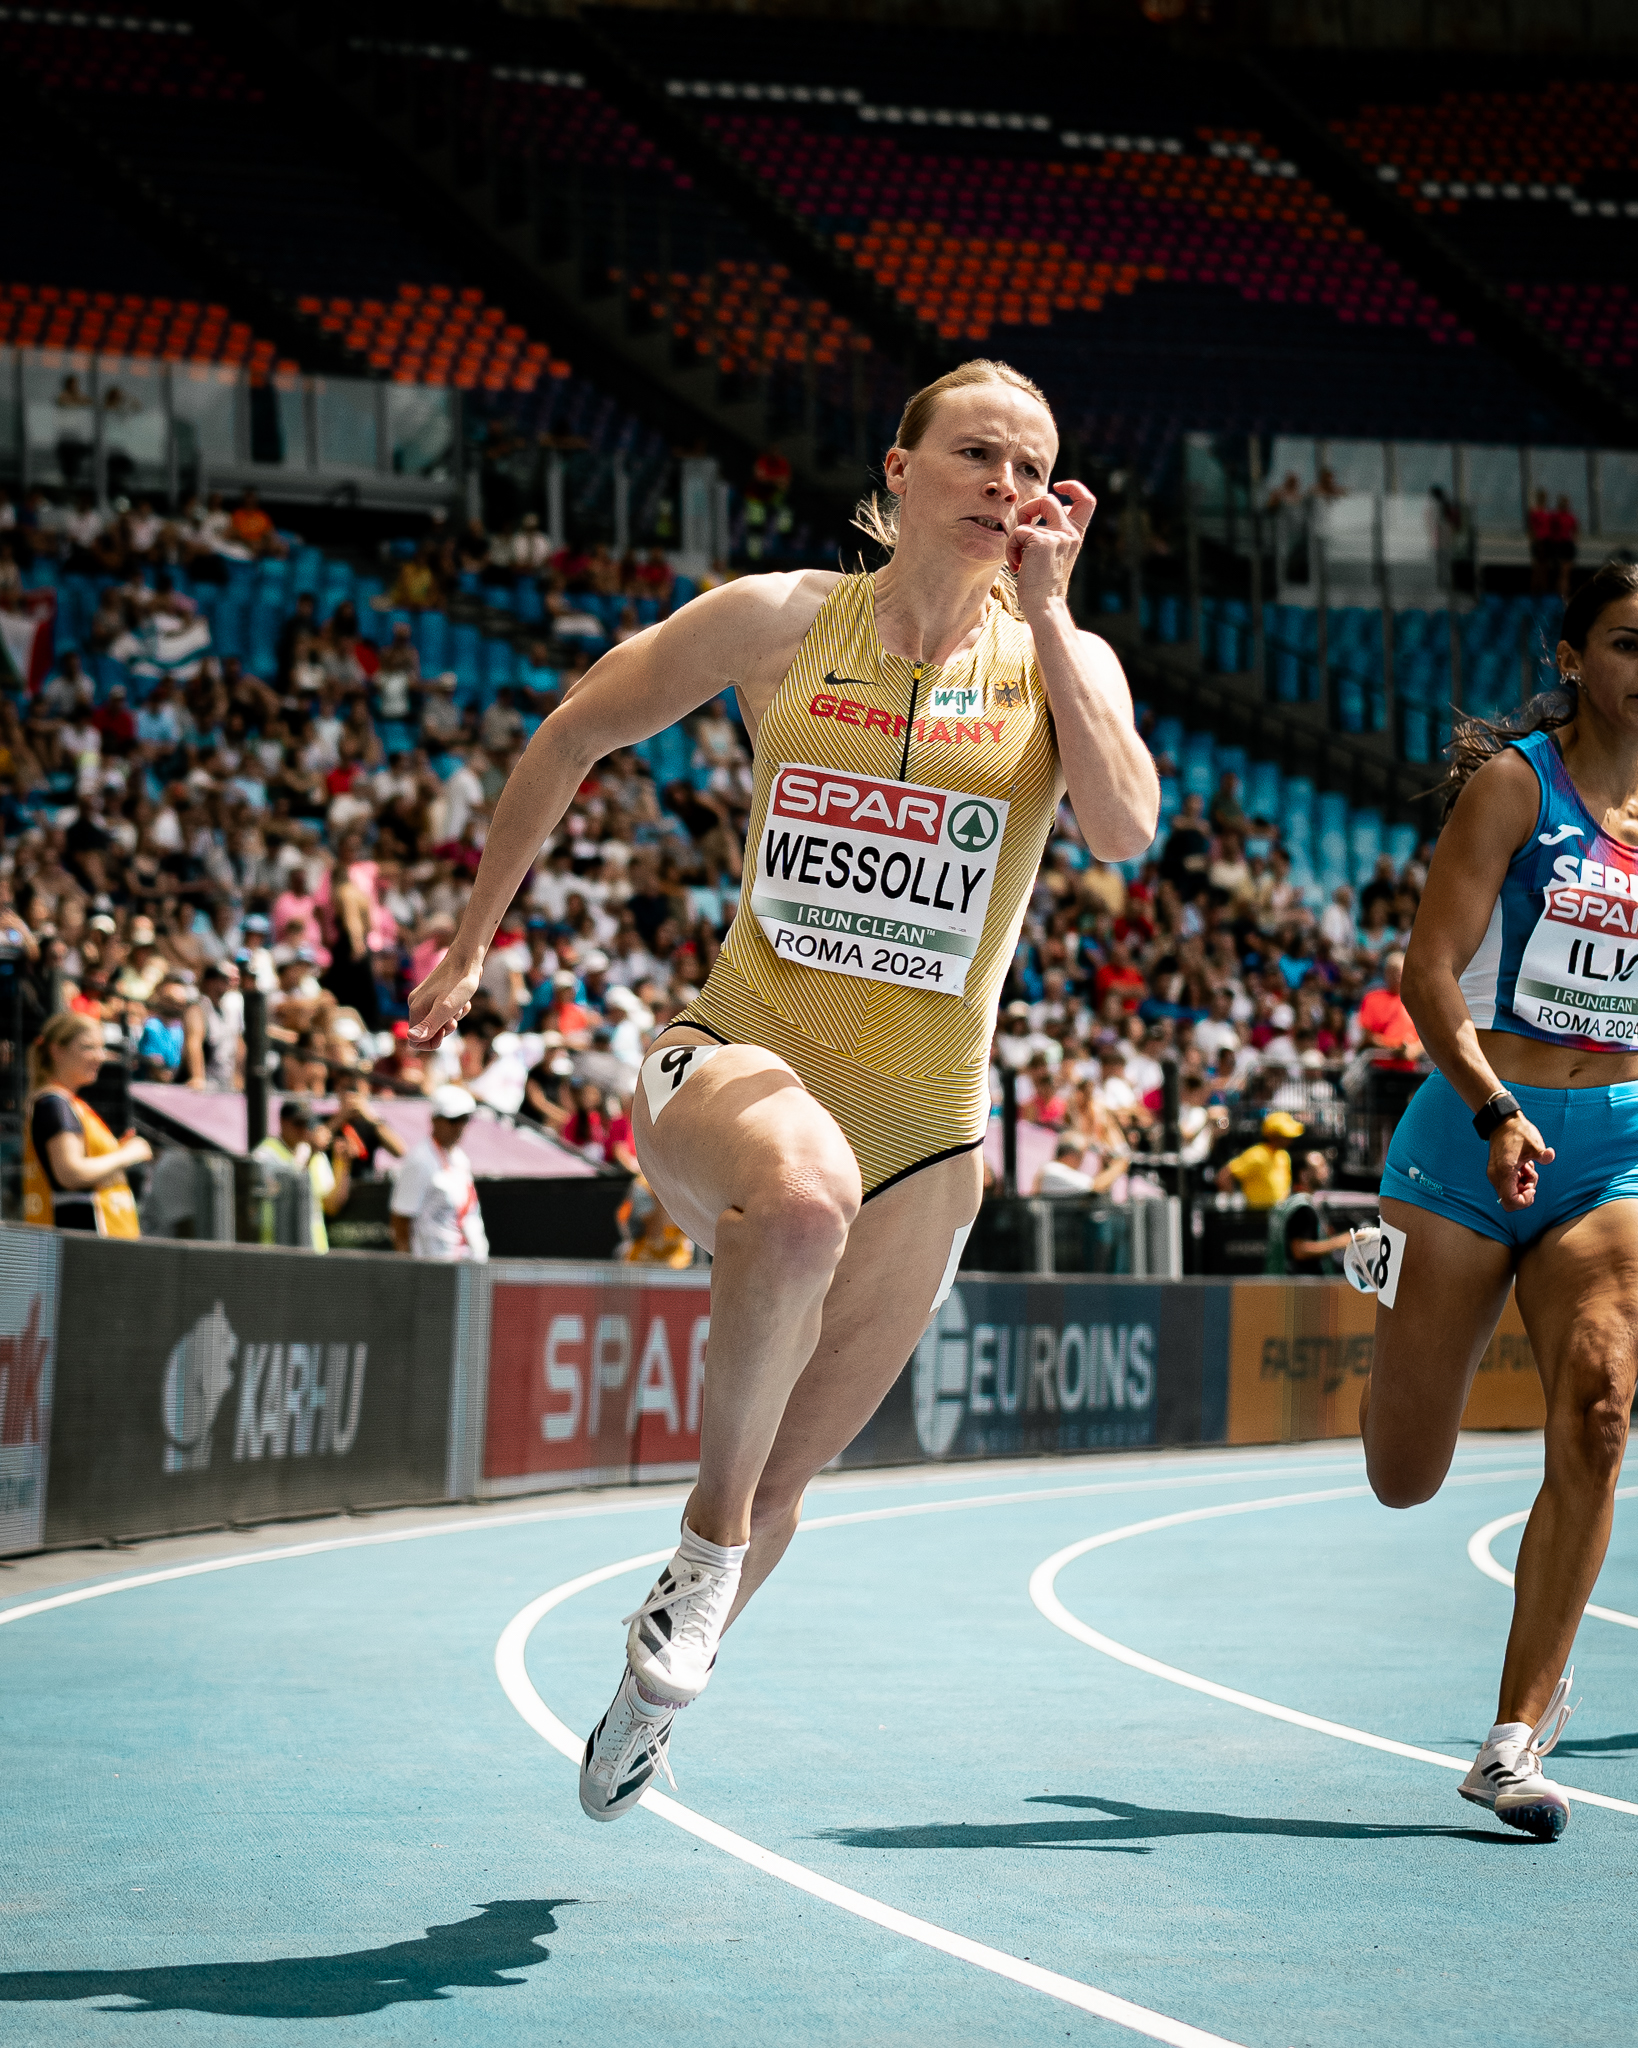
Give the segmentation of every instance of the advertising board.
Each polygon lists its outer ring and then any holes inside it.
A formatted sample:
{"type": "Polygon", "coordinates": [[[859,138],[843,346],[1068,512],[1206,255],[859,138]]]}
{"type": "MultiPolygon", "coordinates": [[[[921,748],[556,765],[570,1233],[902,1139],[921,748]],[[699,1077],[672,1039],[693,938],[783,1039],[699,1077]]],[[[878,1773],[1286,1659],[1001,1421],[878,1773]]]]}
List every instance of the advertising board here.
{"type": "Polygon", "coordinates": [[[455,1322],[455,1268],[395,1258],[197,1244],[121,1242],[63,1233],[56,1383],[51,1424],[46,1541],[64,1542],[444,1496],[455,1322]]]}

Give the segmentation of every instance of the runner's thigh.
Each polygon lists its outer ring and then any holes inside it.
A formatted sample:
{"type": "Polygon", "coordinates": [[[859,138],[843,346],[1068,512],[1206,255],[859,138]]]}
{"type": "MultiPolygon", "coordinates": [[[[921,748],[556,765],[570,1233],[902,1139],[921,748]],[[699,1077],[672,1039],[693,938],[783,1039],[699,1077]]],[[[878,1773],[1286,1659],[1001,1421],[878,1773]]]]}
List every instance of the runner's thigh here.
{"type": "Polygon", "coordinates": [[[1517,1298],[1546,1392],[1550,1416],[1555,1408],[1576,1416],[1599,1404],[1624,1414],[1630,1412],[1638,1362],[1638,1199],[1608,1202],[1550,1229],[1523,1254],[1518,1269],[1517,1298]]]}
{"type": "Polygon", "coordinates": [[[851,1441],[880,1404],[919,1342],[950,1260],[955,1234],[970,1224],[978,1211],[982,1182],[981,1156],[976,1150],[925,1168],[871,1200],[858,1217],[826,1298],[819,1344],[791,1395],[764,1474],[763,1489],[772,1500],[788,1500],[851,1441]]]}
{"type": "Polygon", "coordinates": [[[783,1190],[811,1192],[817,1187],[851,1207],[859,1201],[858,1166],[841,1130],[783,1059],[754,1044],[723,1046],[707,1034],[679,1028],[661,1038],[660,1049],[696,1045],[709,1054],[663,1098],[658,1116],[653,1112],[643,1080],[635,1091],[632,1114],[638,1160],[651,1188],[677,1224],[698,1244],[713,1252],[718,1217],[783,1190]]]}
{"type": "Polygon", "coordinates": [[[1472,1377],[1494,1331],[1512,1279],[1512,1248],[1439,1214],[1390,1198],[1380,1204],[1383,1221],[1405,1232],[1406,1240],[1393,1308],[1378,1302],[1365,1441],[1368,1471],[1378,1495],[1393,1506],[1429,1499],[1442,1481],[1453,1452],[1472,1377]]]}

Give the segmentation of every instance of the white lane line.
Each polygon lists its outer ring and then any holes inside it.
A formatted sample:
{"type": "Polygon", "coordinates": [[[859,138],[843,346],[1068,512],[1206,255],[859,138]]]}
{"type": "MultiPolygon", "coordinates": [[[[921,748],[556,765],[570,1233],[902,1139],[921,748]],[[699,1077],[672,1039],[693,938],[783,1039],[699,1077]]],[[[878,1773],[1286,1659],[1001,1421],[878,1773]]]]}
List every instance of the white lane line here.
{"type": "MultiPolygon", "coordinates": [[[[888,1931],[1175,2048],[1236,2048],[1223,2038],[983,1944],[901,1911],[776,1854],[702,1816],[668,1796],[650,1788],[639,1803],[667,1821],[763,1873],[888,1931]]],[[[585,1744],[544,1702],[528,1675],[524,1656],[531,1633],[548,1613],[577,1594],[620,1575],[661,1564],[673,1555],[670,1547],[609,1564],[561,1584],[529,1603],[508,1623],[495,1648],[495,1667],[503,1691],[527,1724],[571,1763],[579,1765],[585,1744]]],[[[870,1517],[854,1515],[803,1524],[804,1529],[853,1523],[870,1517]]],[[[902,1511],[882,1510],[882,1519],[902,1511]]]]}
{"type": "MultiPolygon", "coordinates": [[[[116,1593],[242,1567],[340,1551],[549,1522],[651,1512],[687,1499],[687,1487],[646,1491],[640,1499],[555,1506],[409,1526],[360,1535],[317,1539],[103,1579],[34,1600],[0,1607],[0,1626],[116,1593]]],[[[1215,1467],[1210,1471],[977,1495],[808,1519],[803,1527],[840,1526],[851,1521],[888,1519],[1028,1503],[1255,1481],[1297,1472],[1359,1470],[1357,1458],[1348,1461],[1330,1460],[1315,1466],[1287,1465],[1264,1470],[1215,1467]]],[[[822,1492],[870,1490],[872,1481],[851,1479],[818,1482],[822,1492]]],[[[958,1472],[938,1467],[913,1482],[927,1485],[959,1483],[958,1472]]],[[[1509,1466],[1489,1476],[1503,1477],[1534,1469],[1509,1466]]],[[[895,1483],[911,1483],[894,1474],[895,1483]]]]}
{"type": "MultiPolygon", "coordinates": [[[[1494,1558],[1491,1547],[1496,1537],[1508,1529],[1527,1521],[1531,1510],[1527,1509],[1498,1518],[1477,1530],[1468,1542],[1467,1553],[1472,1563],[1485,1575],[1511,1590],[1515,1586],[1514,1574],[1494,1558]]],[[[1584,1609],[1586,1615],[1625,1627],[1638,1629],[1638,1616],[1589,1602],[1584,1609]]],[[[1618,1489],[1612,1497],[1617,1500],[1638,1497],[1638,1487],[1618,1489]]]]}
{"type": "MultiPolygon", "coordinates": [[[[1179,1669],[1148,1656],[1098,1632],[1070,1612],[1056,1595],[1056,1579],[1064,1568],[1089,1552],[1127,1539],[1186,1524],[1237,1515],[1369,1495],[1370,1489],[1362,1486],[1286,1495],[1185,1511],[1129,1525],[1081,1540],[1048,1557],[1032,1574],[1028,1586],[1032,1602],[1049,1622],[1080,1642],[1128,1666],[1187,1689],[1305,1729],[1362,1746],[1465,1773],[1467,1762],[1302,1712],[1179,1669]]],[[[1637,1816],[1638,1805],[1565,1785],[1563,1789],[1578,1801],[1637,1816]]],[[[1445,1484],[1479,1483],[1516,1474],[1466,1475],[1445,1484]]]]}

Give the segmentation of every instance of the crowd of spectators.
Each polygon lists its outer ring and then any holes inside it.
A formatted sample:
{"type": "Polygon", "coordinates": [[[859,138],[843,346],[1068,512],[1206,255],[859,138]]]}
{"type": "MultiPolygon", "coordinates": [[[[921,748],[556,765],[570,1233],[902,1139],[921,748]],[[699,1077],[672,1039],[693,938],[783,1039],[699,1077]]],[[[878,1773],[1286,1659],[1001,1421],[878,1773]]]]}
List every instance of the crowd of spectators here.
{"type": "Polygon", "coordinates": [[[1292,863],[1268,821],[1245,815],[1237,777],[1225,773],[1209,806],[1198,794],[1187,797],[1151,857],[1134,877],[1090,858],[1067,805],[1038,877],[1000,1019],[993,1093],[1000,1100],[999,1067],[1014,1068],[1020,1117],[1056,1133],[1054,1153],[1026,1192],[1100,1192],[1116,1198],[1162,1191],[1144,1171],[1145,1157],[1163,1148],[1166,1065],[1176,1063],[1178,1086],[1178,1151],[1189,1166],[1216,1165],[1225,1192],[1238,1187],[1253,1206],[1270,1207],[1291,1191],[1289,1143],[1305,1135],[1335,1144],[1372,1068],[1413,1069],[1422,1057],[1414,1026],[1398,992],[1403,956],[1425,877],[1428,845],[1398,871],[1385,855],[1358,893],[1346,885],[1317,907],[1292,878],[1292,863]],[[1234,1132],[1274,1138],[1281,1163],[1229,1153],[1234,1132]]]}
{"type": "MultiPolygon", "coordinates": [[[[323,619],[303,596],[282,625],[275,666],[261,675],[207,647],[132,702],[117,685],[100,698],[78,652],[65,652],[39,690],[0,697],[0,919],[28,958],[36,1025],[57,1005],[93,1018],[136,1077],[210,1090],[243,1086],[243,993],[264,993],[278,1089],[315,1101],[341,1089],[423,1095],[459,1085],[487,1109],[531,1123],[599,1164],[633,1170],[630,1099],[646,1042],[701,987],[736,908],[751,789],[750,749],[734,703],[715,701],[655,744],[609,756],[587,778],[504,919],[469,1015],[445,1045],[425,1056],[407,1044],[407,996],[448,947],[468,895],[496,800],[531,736],[591,657],[562,611],[551,611],[516,686],[465,699],[452,675],[424,675],[405,625],[345,604],[323,619]]],[[[1244,1105],[1312,1114],[1360,1055],[1413,1060],[1419,1049],[1397,993],[1397,958],[1415,913],[1426,855],[1318,908],[1305,901],[1271,827],[1244,814],[1233,776],[1208,805],[1190,796],[1149,860],[1122,871],[1091,858],[1066,804],[1040,872],[1003,997],[995,1060],[1017,1068],[1021,1115],[1057,1137],[1047,1185],[1142,1193],[1143,1155],[1161,1144],[1163,1061],[1178,1060],[1184,1151],[1206,1160],[1244,1105]]],[[[555,559],[528,520],[511,536],[435,532],[402,562],[391,609],[431,601],[478,560],[554,579],[554,598],[579,579],[668,601],[671,570],[590,550],[555,559]]],[[[54,544],[99,549],[106,612],[176,604],[163,565],[186,541],[176,521],[150,534],[139,506],[103,530],[54,544]]],[[[40,523],[0,530],[0,565],[47,543],[40,523]]]]}

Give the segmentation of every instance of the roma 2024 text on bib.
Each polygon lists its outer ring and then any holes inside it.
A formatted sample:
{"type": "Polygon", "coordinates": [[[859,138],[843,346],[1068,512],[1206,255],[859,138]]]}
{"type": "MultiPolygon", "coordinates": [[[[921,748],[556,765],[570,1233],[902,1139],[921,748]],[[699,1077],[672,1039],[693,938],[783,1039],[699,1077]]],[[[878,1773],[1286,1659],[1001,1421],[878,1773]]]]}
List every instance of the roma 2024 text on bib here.
{"type": "Polygon", "coordinates": [[[781,765],[773,781],[750,907],[780,958],[826,971],[959,997],[982,931],[1009,807],[1005,800],[865,777],[799,763],[781,765]]]}

